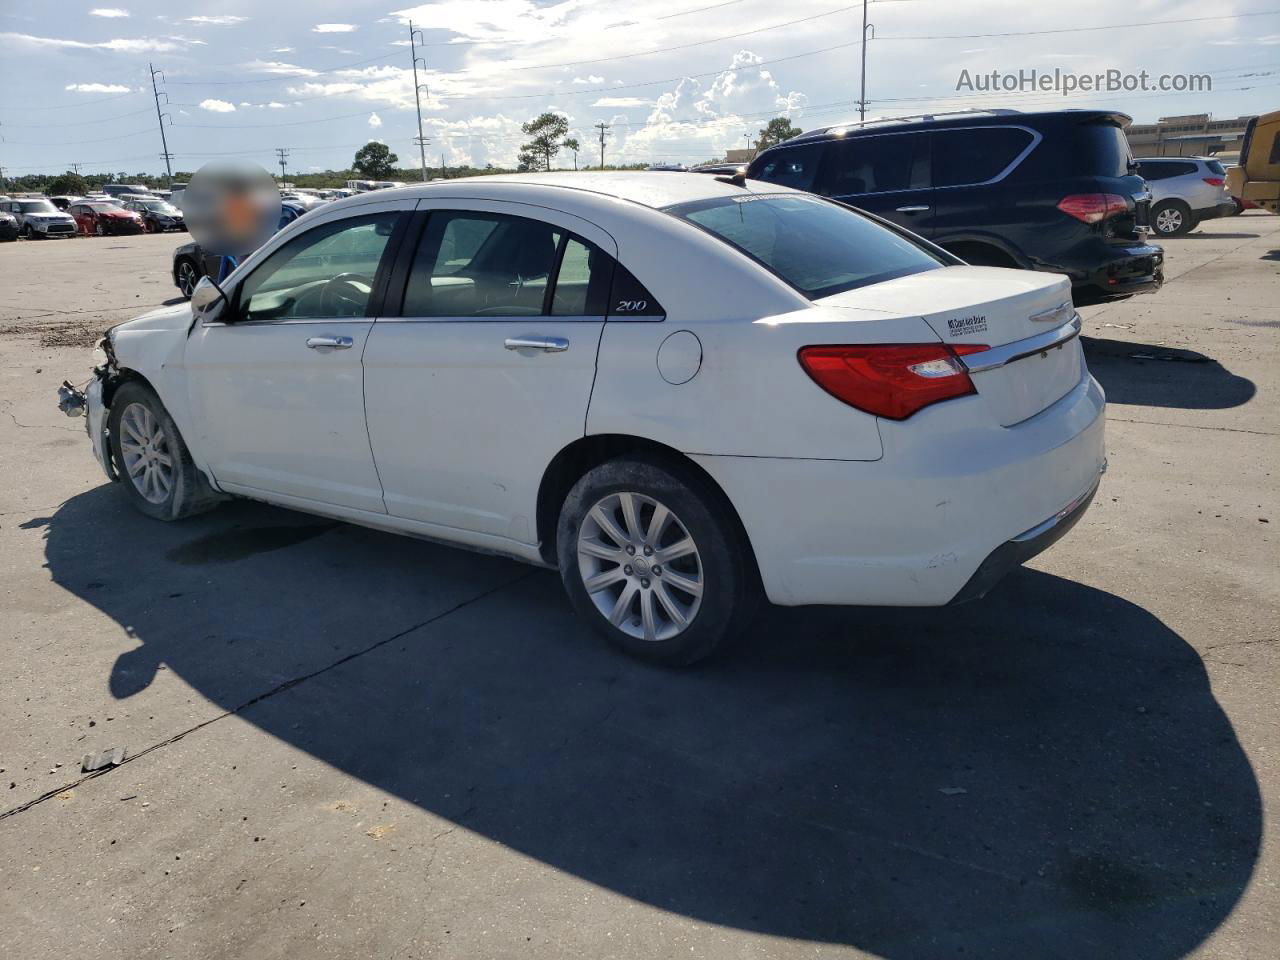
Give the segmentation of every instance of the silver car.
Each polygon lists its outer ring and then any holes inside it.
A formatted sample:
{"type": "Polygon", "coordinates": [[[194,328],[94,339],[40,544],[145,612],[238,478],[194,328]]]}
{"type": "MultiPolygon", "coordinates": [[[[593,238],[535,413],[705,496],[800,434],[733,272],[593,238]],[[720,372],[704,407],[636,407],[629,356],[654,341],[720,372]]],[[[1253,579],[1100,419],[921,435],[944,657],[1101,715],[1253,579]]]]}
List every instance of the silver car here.
{"type": "Polygon", "coordinates": [[[1138,172],[1147,182],[1152,194],[1150,221],[1155,234],[1164,238],[1186,234],[1204,220],[1233,215],[1235,206],[1226,188],[1224,167],[1217,159],[1200,157],[1179,157],[1175,158],[1144,158],[1138,160],[1138,172]]]}
{"type": "Polygon", "coordinates": [[[5,201],[2,208],[16,219],[21,236],[30,239],[37,237],[74,237],[77,233],[77,224],[73,217],[57,208],[50,200],[41,198],[25,199],[19,198],[5,201]]]}

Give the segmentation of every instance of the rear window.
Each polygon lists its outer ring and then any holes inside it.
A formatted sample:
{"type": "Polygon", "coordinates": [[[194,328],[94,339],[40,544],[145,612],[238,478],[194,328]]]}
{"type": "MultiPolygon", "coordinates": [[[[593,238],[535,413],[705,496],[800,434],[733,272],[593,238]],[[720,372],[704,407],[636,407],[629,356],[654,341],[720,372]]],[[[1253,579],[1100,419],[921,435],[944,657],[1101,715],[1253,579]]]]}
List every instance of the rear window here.
{"type": "Polygon", "coordinates": [[[814,197],[748,194],[682,204],[667,208],[667,212],[691,222],[746,254],[809,298],[816,299],[858,287],[940,267],[944,262],[907,238],[843,206],[814,197]]]}
{"type": "Polygon", "coordinates": [[[1225,176],[1226,171],[1223,165],[1218,161],[1213,159],[1205,160],[1205,165],[1213,174],[1220,176],[1225,176]]]}
{"type": "Polygon", "coordinates": [[[1129,174],[1132,161],[1129,145],[1123,129],[1111,123],[1086,123],[1076,129],[1074,153],[1078,162],[1083,168],[1076,171],[1078,175],[1109,177],[1122,177],[1129,174]]]}

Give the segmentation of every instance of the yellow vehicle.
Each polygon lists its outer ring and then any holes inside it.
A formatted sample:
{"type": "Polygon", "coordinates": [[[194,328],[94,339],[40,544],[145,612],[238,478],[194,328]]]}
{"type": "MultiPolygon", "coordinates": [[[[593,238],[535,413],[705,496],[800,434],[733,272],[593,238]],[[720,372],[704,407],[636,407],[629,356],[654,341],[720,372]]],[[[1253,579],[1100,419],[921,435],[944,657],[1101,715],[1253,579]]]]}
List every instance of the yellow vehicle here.
{"type": "Polygon", "coordinates": [[[1280,110],[1251,119],[1247,126],[1238,164],[1227,172],[1227,189],[1232,196],[1248,201],[1274,213],[1280,212],[1280,110]]]}

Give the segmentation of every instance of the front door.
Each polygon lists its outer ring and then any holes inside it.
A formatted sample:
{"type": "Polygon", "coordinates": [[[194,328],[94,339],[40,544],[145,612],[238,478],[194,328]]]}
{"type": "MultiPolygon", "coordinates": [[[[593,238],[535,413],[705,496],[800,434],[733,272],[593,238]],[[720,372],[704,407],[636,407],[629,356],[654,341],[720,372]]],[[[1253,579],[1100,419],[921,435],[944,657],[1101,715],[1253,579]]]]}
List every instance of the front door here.
{"type": "Polygon", "coordinates": [[[347,217],[323,221],[278,247],[229,292],[234,304],[213,322],[198,324],[187,345],[186,362],[196,442],[217,481],[230,492],[298,499],[380,513],[386,513],[365,424],[361,357],[372,325],[373,293],[401,212],[378,203],[349,212],[347,217]]]}
{"type": "Polygon", "coordinates": [[[496,537],[528,544],[536,543],[536,500],[541,473],[560,449],[583,435],[616,247],[607,233],[578,218],[525,204],[461,201],[423,201],[425,222],[408,268],[401,316],[378,318],[365,351],[366,405],[371,442],[389,513],[484,538],[496,537]]]}
{"type": "Polygon", "coordinates": [[[832,141],[827,144],[820,176],[819,193],[868,211],[900,225],[922,237],[930,237],[933,232],[933,192],[929,180],[930,137],[927,132],[879,134],[832,141]]]}

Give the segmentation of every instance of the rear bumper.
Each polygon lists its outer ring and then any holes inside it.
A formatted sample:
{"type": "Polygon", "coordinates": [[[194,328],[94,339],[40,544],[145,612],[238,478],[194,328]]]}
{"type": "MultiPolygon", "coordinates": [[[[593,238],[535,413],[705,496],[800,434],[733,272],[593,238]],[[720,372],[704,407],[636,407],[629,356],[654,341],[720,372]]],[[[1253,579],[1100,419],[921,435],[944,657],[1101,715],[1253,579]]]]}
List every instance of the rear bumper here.
{"type": "Polygon", "coordinates": [[[1106,249],[1106,254],[1080,271],[1067,270],[1072,279],[1076,305],[1123,296],[1157,291],[1163,284],[1163,247],[1151,244],[1136,244],[1106,249]]]}
{"type": "Polygon", "coordinates": [[[1085,490],[1092,495],[1104,462],[1104,396],[1097,382],[1088,374],[1066,396],[1028,420],[1011,427],[998,426],[980,395],[928,407],[903,423],[880,421],[885,453],[877,462],[699,456],[693,457],[718,482],[736,508],[748,534],[769,600],[780,605],[822,604],[943,606],[961,597],[985,563],[989,567],[972,591],[979,596],[1002,574],[1065,534],[1078,517],[1066,521],[1085,490]],[[1051,537],[1038,528],[1059,515],[1057,534],[1051,537]]]}
{"type": "Polygon", "coordinates": [[[1233,200],[1228,200],[1211,207],[1198,209],[1192,211],[1194,218],[1198,221],[1221,218],[1235,215],[1237,208],[1233,200]]]}
{"type": "Polygon", "coordinates": [[[1069,532],[1087,511],[1099,486],[1100,479],[1090,489],[1043,522],[1003,544],[991,553],[951,602],[957,604],[982,598],[1003,578],[1019,566],[1050,547],[1069,532]]]}

